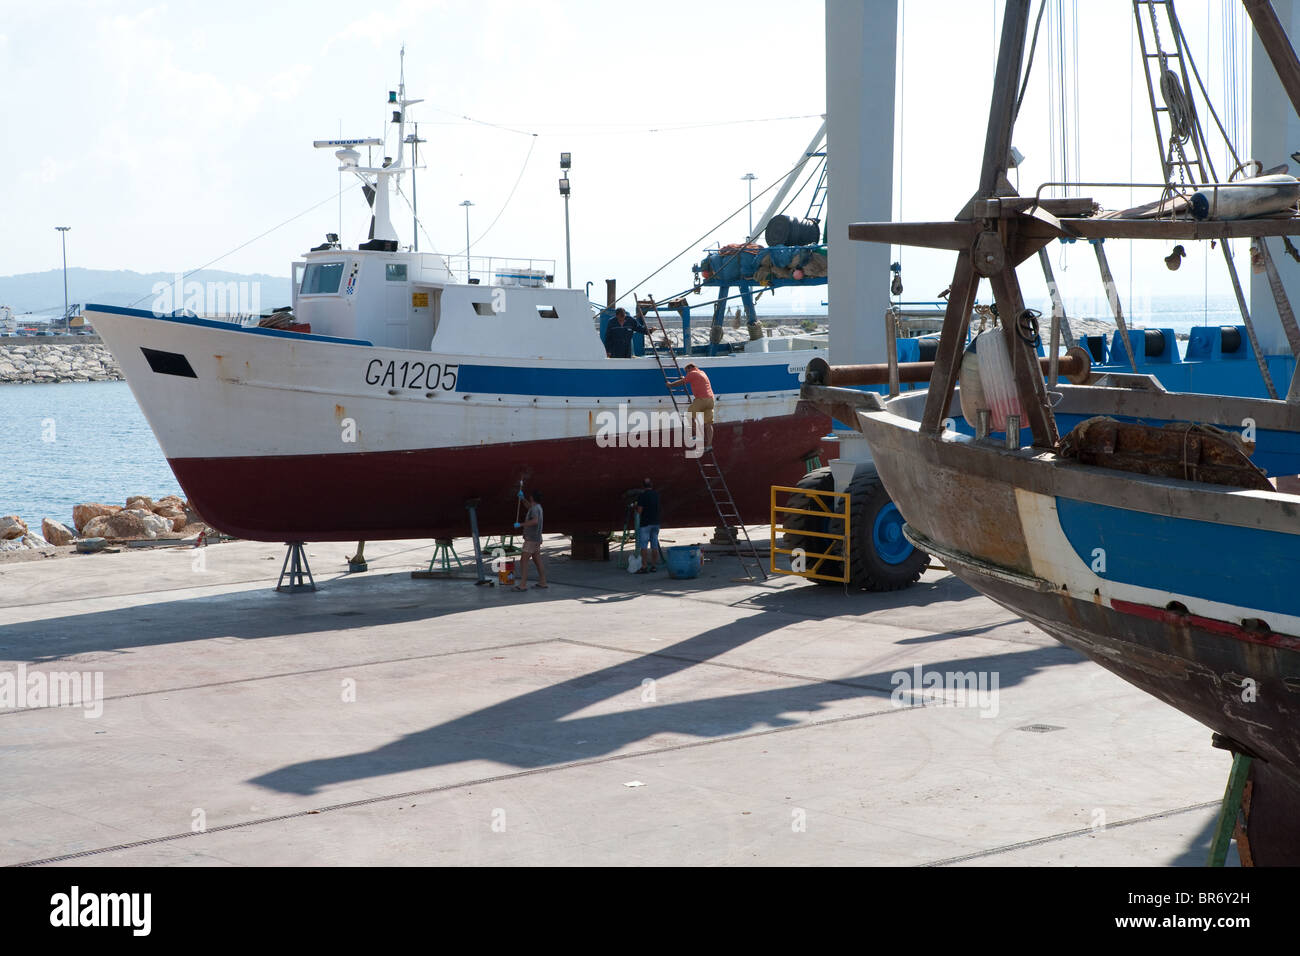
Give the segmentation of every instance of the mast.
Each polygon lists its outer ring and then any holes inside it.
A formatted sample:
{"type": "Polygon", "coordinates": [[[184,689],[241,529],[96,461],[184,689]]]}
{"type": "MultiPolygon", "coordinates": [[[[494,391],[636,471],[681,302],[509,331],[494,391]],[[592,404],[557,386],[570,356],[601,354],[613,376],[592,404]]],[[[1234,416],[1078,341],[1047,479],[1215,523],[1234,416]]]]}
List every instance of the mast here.
{"type": "MultiPolygon", "coordinates": [[[[409,106],[422,102],[422,98],[408,98],[405,91],[403,46],[401,50],[401,65],[398,90],[389,90],[387,103],[399,107],[392,111],[392,123],[398,126],[398,137],[396,162],[386,156],[381,166],[359,166],[360,156],[355,147],[361,145],[367,146],[384,145],[384,138],[322,140],[314,141],[315,148],[335,148],[340,172],[351,172],[359,178],[368,195],[373,189],[371,242],[391,244],[395,250],[398,237],[391,219],[390,180],[400,177],[408,168],[403,165],[406,143],[411,142],[413,151],[412,186],[414,196],[414,163],[418,155],[418,129],[408,138],[405,133],[406,110],[409,106]]],[[[413,220],[414,241],[413,248],[418,252],[418,215],[413,220]]]]}
{"type": "MultiPolygon", "coordinates": [[[[400,61],[398,90],[389,94],[389,102],[400,107],[392,113],[392,120],[398,127],[396,162],[389,167],[399,183],[401,174],[405,171],[404,162],[405,145],[409,142],[412,146],[412,164],[410,168],[412,174],[413,250],[418,252],[418,216],[415,203],[415,165],[418,155],[418,123],[415,131],[409,138],[405,132],[406,112],[409,106],[423,102],[422,98],[407,99],[404,72],[405,44],[400,47],[400,61]]],[[[379,219],[376,211],[377,230],[379,219]]],[[[396,239],[395,229],[391,238],[396,239]]],[[[381,238],[376,230],[375,238],[381,238]]]]}

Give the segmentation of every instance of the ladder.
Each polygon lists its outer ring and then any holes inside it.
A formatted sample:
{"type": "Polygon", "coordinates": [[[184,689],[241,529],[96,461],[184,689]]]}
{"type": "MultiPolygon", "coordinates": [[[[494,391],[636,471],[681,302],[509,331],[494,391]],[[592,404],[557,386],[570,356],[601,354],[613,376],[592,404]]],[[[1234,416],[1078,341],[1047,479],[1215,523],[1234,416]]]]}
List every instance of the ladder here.
{"type": "MultiPolygon", "coordinates": [[[[1175,196],[1186,200],[1199,184],[1217,181],[1217,174],[1195,106],[1195,95],[1187,68],[1191,60],[1172,0],[1133,0],[1133,13],[1166,187],[1161,199],[1171,213],[1175,208],[1175,196]],[[1160,31],[1162,21],[1168,32],[1173,49],[1165,49],[1160,31]],[[1144,9],[1152,38],[1148,45],[1143,15],[1144,9]]],[[[1270,398],[1276,398],[1278,393],[1259,343],[1228,240],[1219,242],[1220,247],[1254,356],[1270,398]]],[[[1300,329],[1280,280],[1270,284],[1279,318],[1293,353],[1300,359],[1300,329]]],[[[1272,279],[1275,268],[1264,237],[1257,239],[1258,250],[1272,279]]],[[[1229,178],[1244,166],[1220,125],[1232,159],[1238,163],[1229,178]]],[[[1290,400],[1300,401],[1300,375],[1293,376],[1290,400]]],[[[1199,88],[1201,81],[1191,63],[1199,88]]]]}
{"type": "Polygon", "coordinates": [[[828,170],[824,151],[816,155],[822,156],[821,165],[818,181],[813,193],[806,218],[817,222],[822,225],[823,235],[826,228],[822,218],[827,197],[828,185],[828,170]]]}
{"type": "MultiPolygon", "coordinates": [[[[713,503],[720,527],[728,532],[735,554],[749,579],[767,580],[767,573],[739,513],[712,448],[707,448],[696,460],[703,481],[713,503]]],[[[655,335],[655,328],[651,327],[646,340],[663,376],[666,390],[684,427],[691,398],[690,390],[683,380],[684,374],[673,348],[655,299],[651,297],[643,302],[638,302],[643,320],[646,316],[645,307],[653,311],[659,337],[655,335]]]]}
{"type": "Polygon", "coordinates": [[[1171,0],[1133,0],[1134,16],[1156,137],[1161,149],[1161,161],[1168,195],[1180,189],[1173,183],[1176,173],[1182,188],[1192,190],[1201,183],[1212,181],[1213,165],[1207,170],[1206,140],[1194,103],[1194,94],[1184,49],[1184,38],[1171,0]],[[1165,49],[1159,30],[1163,20],[1173,45],[1171,49],[1165,49]],[[1143,16],[1144,7],[1151,35],[1149,44],[1143,16]],[[1178,108],[1170,107],[1171,94],[1178,108]],[[1157,13],[1163,7],[1163,16],[1157,13]]]}

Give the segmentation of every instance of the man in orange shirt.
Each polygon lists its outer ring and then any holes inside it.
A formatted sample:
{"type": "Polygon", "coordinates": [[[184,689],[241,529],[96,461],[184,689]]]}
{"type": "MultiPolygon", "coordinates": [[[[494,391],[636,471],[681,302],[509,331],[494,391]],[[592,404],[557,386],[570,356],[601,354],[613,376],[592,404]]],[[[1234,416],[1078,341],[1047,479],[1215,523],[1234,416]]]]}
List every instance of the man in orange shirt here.
{"type": "Polygon", "coordinates": [[[690,388],[693,398],[687,409],[689,415],[703,415],[704,425],[704,452],[712,451],[715,398],[708,376],[693,363],[688,363],[685,367],[684,378],[669,383],[674,387],[685,382],[690,388]]]}

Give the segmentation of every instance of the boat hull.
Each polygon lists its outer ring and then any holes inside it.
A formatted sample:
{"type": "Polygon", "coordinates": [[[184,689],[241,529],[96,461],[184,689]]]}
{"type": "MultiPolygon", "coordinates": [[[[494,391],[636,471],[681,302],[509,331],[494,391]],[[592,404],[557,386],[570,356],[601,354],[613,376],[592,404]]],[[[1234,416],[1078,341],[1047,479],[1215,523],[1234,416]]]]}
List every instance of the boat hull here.
{"type": "MultiPolygon", "coordinates": [[[[244,539],[272,541],[311,541],[465,537],[470,533],[466,503],[477,498],[477,518],[481,534],[509,533],[517,517],[516,494],[522,480],[525,488],[543,492],[546,530],[567,533],[606,532],[622,528],[627,517],[625,492],[651,477],[661,494],[663,526],[712,526],[719,521],[696,464],[681,448],[603,448],[592,437],[463,447],[341,454],[170,459],[170,464],[195,509],[218,530],[244,539]]],[[[792,484],[806,472],[804,457],[816,452],[830,422],[825,416],[802,404],[793,415],[717,426],[714,449],[742,517],[753,523],[767,522],[770,484],[792,484]]]]}
{"type": "Polygon", "coordinates": [[[1257,757],[1254,786],[1260,798],[1250,812],[1256,863],[1300,863],[1300,698],[1300,619],[1291,596],[1300,558],[1293,497],[1112,472],[1071,464],[1025,450],[1011,451],[950,436],[941,441],[920,435],[915,422],[887,411],[858,413],[884,485],[906,519],[909,537],[972,587],[1129,682],[1197,720],[1257,757]],[[1197,566],[1210,569],[1201,579],[1189,575],[1197,566]],[[1132,538],[1116,537],[1125,528],[1137,529],[1132,538]],[[1207,539],[1205,524],[1221,537],[1207,539]],[[1113,513],[1129,516],[1116,524],[1113,513]]]}

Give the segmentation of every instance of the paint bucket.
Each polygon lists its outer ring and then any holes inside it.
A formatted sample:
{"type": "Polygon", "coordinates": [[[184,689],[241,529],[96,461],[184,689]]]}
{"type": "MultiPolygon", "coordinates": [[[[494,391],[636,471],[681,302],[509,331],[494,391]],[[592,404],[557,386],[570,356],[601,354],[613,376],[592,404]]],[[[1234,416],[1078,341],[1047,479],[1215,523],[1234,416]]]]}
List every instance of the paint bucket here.
{"type": "Polygon", "coordinates": [[[498,569],[499,584],[502,586],[513,586],[516,580],[515,573],[515,562],[511,560],[500,562],[498,569]]]}
{"type": "Polygon", "coordinates": [[[690,579],[698,576],[702,567],[702,554],[698,545],[668,547],[666,551],[666,564],[670,578],[677,579],[690,579]]]}

